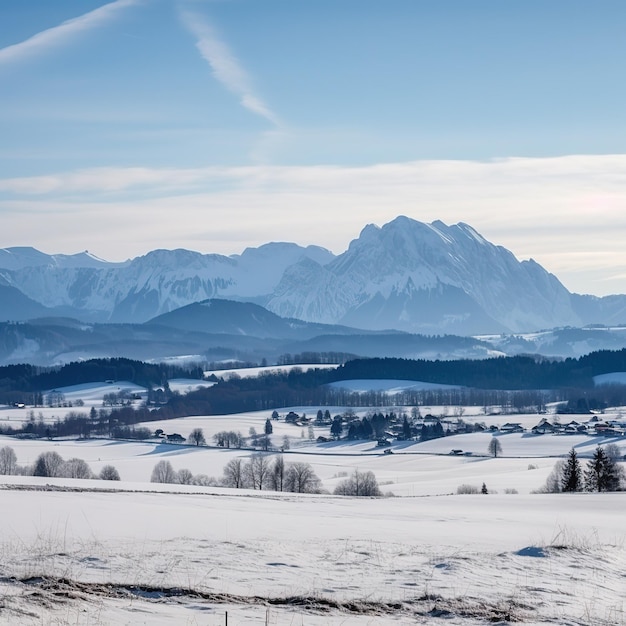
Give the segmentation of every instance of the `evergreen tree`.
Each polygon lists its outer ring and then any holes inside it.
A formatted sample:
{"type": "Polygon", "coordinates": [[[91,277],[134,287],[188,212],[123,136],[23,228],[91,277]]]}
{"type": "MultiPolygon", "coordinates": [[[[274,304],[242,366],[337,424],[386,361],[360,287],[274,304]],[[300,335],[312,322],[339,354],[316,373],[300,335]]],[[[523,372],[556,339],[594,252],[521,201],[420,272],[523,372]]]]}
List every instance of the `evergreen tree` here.
{"type": "Polygon", "coordinates": [[[361,422],[357,420],[351,423],[348,428],[347,438],[350,440],[353,440],[362,438],[362,433],[361,422]]]}
{"type": "Polygon", "coordinates": [[[265,423],[264,430],[265,435],[271,435],[273,431],[273,427],[270,419],[268,418],[265,423]]]}
{"type": "Polygon", "coordinates": [[[342,420],[340,416],[335,416],[331,425],[330,432],[332,436],[336,439],[340,439],[343,429],[342,420]]]}
{"type": "Polygon", "coordinates": [[[372,438],[374,432],[372,426],[371,422],[365,415],[361,422],[361,435],[363,439],[368,439],[372,438]]]}
{"type": "Polygon", "coordinates": [[[596,449],[592,458],[588,463],[585,473],[585,488],[589,491],[617,491],[620,487],[620,472],[616,463],[608,456],[603,448],[599,446],[596,449]]]}
{"type": "Polygon", "coordinates": [[[403,418],[402,430],[404,439],[406,440],[410,439],[411,435],[411,428],[407,415],[405,414],[403,418]]]}
{"type": "Polygon", "coordinates": [[[583,479],[581,467],[575,450],[573,447],[569,454],[565,465],[563,469],[563,474],[561,480],[561,488],[563,492],[574,492],[581,491],[583,487],[583,479]]]}

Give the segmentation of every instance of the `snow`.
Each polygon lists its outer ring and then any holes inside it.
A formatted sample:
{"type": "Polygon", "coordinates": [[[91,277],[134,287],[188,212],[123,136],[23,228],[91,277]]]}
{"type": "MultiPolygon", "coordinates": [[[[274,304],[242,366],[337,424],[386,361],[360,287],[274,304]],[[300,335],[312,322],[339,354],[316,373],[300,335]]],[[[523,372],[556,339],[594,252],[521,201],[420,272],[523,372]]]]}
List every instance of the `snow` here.
{"type": "MultiPolygon", "coordinates": [[[[388,455],[372,441],[315,443],[306,429],[280,421],[272,420],[274,447],[290,438],[285,462],[309,462],[329,492],[352,471],[374,471],[383,492],[392,492],[396,497],[369,499],[149,483],[155,463],[166,459],[175,468],[220,478],[224,465],[232,458],[248,459],[255,450],[168,444],[161,441],[61,440],[22,440],[0,436],[0,447],[11,445],[21,465],[32,464],[41,452],[54,450],[64,458],[83,458],[97,474],[106,463],[116,466],[123,480],[119,482],[0,475],[3,514],[0,518],[0,624],[224,624],[227,611],[229,624],[381,625],[440,622],[473,626],[512,619],[527,625],[566,624],[608,626],[626,623],[623,597],[626,557],[623,517],[626,493],[537,494],[557,461],[574,446],[584,463],[598,444],[615,443],[626,453],[626,438],[567,435],[497,434],[503,453],[498,459],[487,455],[491,432],[454,435],[426,442],[394,442],[388,455]],[[459,485],[481,486],[485,482],[489,494],[456,495],[459,485]],[[449,454],[453,448],[469,452],[470,456],[449,454]]],[[[224,416],[197,416],[142,424],[187,436],[193,428],[202,428],[209,444],[220,430],[262,431],[271,410],[224,416]]],[[[123,388],[142,394],[142,388],[118,381],[61,388],[67,399],[85,401],[81,409],[41,409],[46,417],[100,405],[103,394],[123,388]]],[[[536,424],[542,416],[482,415],[481,408],[463,407],[463,420],[536,424]]],[[[183,392],[200,381],[175,380],[169,386],[183,392]]],[[[28,415],[28,409],[1,408],[1,415],[28,415]]],[[[318,407],[291,407],[298,413],[314,416],[318,407]]],[[[421,413],[441,414],[443,407],[420,407],[421,413]]],[[[313,436],[330,434],[327,426],[313,428],[313,436]]],[[[608,419],[621,413],[617,408],[603,416],[608,419]]],[[[344,408],[328,407],[333,416],[344,408]]]]}
{"type": "Polygon", "coordinates": [[[594,376],[593,378],[595,385],[616,384],[622,385],[626,385],[626,372],[614,372],[601,375],[594,376]]]}
{"type": "Polygon", "coordinates": [[[335,382],[328,385],[331,387],[344,389],[354,392],[382,391],[391,394],[397,394],[408,391],[420,391],[440,389],[458,389],[459,386],[417,381],[385,379],[375,380],[364,380],[357,379],[353,380],[335,382]]]}
{"type": "Polygon", "coordinates": [[[243,368],[231,368],[216,370],[208,370],[203,373],[205,377],[213,375],[219,378],[227,378],[234,375],[241,377],[257,377],[259,374],[271,372],[288,372],[294,369],[299,369],[303,371],[307,371],[311,369],[333,369],[339,366],[336,364],[296,364],[294,365],[266,366],[243,368]]]}
{"type": "Polygon", "coordinates": [[[202,388],[213,386],[216,383],[194,379],[172,379],[168,381],[170,389],[173,393],[175,391],[183,394],[202,388]]]}
{"type": "Polygon", "coordinates": [[[124,492],[3,491],[3,514],[0,519],[3,599],[2,624],[70,623],[75,624],[223,624],[228,611],[228,625],[256,623],[321,625],[431,623],[434,609],[451,611],[445,623],[475,625],[497,620],[488,618],[504,608],[525,624],[623,624],[623,577],[626,570],[623,517],[626,494],[520,495],[475,495],[422,498],[361,499],[322,496],[283,495],[211,490],[194,494],[181,487],[171,486],[170,493],[124,492]],[[370,614],[351,613],[347,607],[356,601],[370,602],[370,614]],[[117,597],[114,585],[135,586],[135,593],[117,597]],[[286,598],[309,598],[310,607],[288,602],[286,598]],[[340,608],[322,611],[322,601],[337,602],[340,608]],[[274,598],[277,604],[255,603],[256,596],[274,598]],[[175,598],[163,598],[168,589],[179,590],[175,598]],[[197,594],[224,594],[218,601],[197,594]],[[80,581],[84,586],[76,589],[63,581],[80,581]],[[398,608],[388,609],[381,603],[398,602],[398,608]],[[43,582],[21,580],[47,576],[43,582]]]}

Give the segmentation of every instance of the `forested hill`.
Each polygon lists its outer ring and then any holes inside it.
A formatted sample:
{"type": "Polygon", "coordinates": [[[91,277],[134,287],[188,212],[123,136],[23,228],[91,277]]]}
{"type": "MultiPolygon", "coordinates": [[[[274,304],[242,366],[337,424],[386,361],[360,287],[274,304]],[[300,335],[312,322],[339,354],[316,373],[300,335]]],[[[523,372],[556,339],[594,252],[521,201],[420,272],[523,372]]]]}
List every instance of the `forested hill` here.
{"type": "Polygon", "coordinates": [[[626,350],[614,351],[597,351],[576,359],[567,359],[559,361],[527,356],[501,357],[482,360],[433,361],[390,358],[352,360],[331,373],[333,381],[357,379],[400,379],[456,385],[486,389],[540,389],[570,387],[593,387],[593,376],[614,372],[626,371],[626,350]]]}
{"type": "MultiPolygon", "coordinates": [[[[239,394],[253,395],[277,386],[286,389],[314,389],[331,382],[355,379],[396,379],[429,382],[492,390],[514,390],[576,388],[592,388],[594,376],[614,372],[626,371],[626,349],[618,351],[598,351],[580,358],[560,361],[528,356],[502,357],[480,360],[431,361],[388,358],[356,359],[334,369],[302,371],[296,369],[282,375],[272,369],[257,378],[223,381],[210,390],[191,393],[188,400],[194,399],[194,394],[216,396],[226,393],[233,397],[239,394]]],[[[12,392],[43,392],[50,389],[83,383],[110,380],[126,380],[147,387],[162,387],[169,378],[202,378],[203,372],[199,366],[187,367],[149,363],[121,358],[113,358],[71,363],[61,367],[45,368],[25,364],[0,367],[0,402],[7,402],[12,392]]]]}
{"type": "Polygon", "coordinates": [[[0,367],[0,394],[12,391],[39,392],[55,388],[84,383],[112,380],[116,381],[121,380],[132,382],[145,387],[163,386],[168,379],[177,378],[202,378],[202,369],[198,367],[185,367],[162,364],[154,364],[123,358],[112,358],[110,359],[94,359],[81,362],[74,362],[58,367],[41,367],[25,364],[12,365],[0,367]]]}

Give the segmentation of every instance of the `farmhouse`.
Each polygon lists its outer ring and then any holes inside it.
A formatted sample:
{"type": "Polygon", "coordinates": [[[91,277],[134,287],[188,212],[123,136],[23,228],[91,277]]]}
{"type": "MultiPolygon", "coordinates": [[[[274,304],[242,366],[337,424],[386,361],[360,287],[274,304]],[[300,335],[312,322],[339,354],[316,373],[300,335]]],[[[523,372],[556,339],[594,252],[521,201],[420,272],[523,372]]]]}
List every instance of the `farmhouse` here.
{"type": "Polygon", "coordinates": [[[554,425],[549,422],[546,418],[542,418],[538,424],[532,427],[531,432],[534,434],[539,434],[554,433],[556,429],[554,425]]]}
{"type": "Polygon", "coordinates": [[[513,433],[524,432],[524,429],[520,423],[506,423],[500,427],[500,431],[504,433],[513,433]]]}

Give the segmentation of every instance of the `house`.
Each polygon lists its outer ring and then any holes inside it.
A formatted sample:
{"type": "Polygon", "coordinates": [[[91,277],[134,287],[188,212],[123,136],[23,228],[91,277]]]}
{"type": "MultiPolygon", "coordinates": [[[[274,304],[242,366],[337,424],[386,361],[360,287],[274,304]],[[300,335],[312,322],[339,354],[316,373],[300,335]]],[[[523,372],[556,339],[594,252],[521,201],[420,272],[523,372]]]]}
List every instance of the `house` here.
{"type": "Polygon", "coordinates": [[[167,435],[165,436],[165,440],[169,443],[175,443],[179,444],[184,443],[186,439],[181,435],[177,433],[172,433],[174,434],[167,435]]]}
{"type": "Polygon", "coordinates": [[[554,433],[555,429],[554,425],[549,422],[546,418],[542,418],[538,424],[531,428],[531,432],[534,434],[539,434],[554,433]]]}
{"type": "Polygon", "coordinates": [[[587,432],[587,428],[585,425],[578,422],[573,420],[564,426],[563,431],[566,434],[584,434],[587,432]]]}
{"type": "Polygon", "coordinates": [[[524,429],[520,423],[506,423],[500,427],[500,431],[504,433],[511,433],[524,432],[524,429]]]}
{"type": "Polygon", "coordinates": [[[289,412],[285,417],[285,422],[290,423],[294,423],[298,422],[301,418],[300,417],[296,412],[290,411],[289,412]]]}

